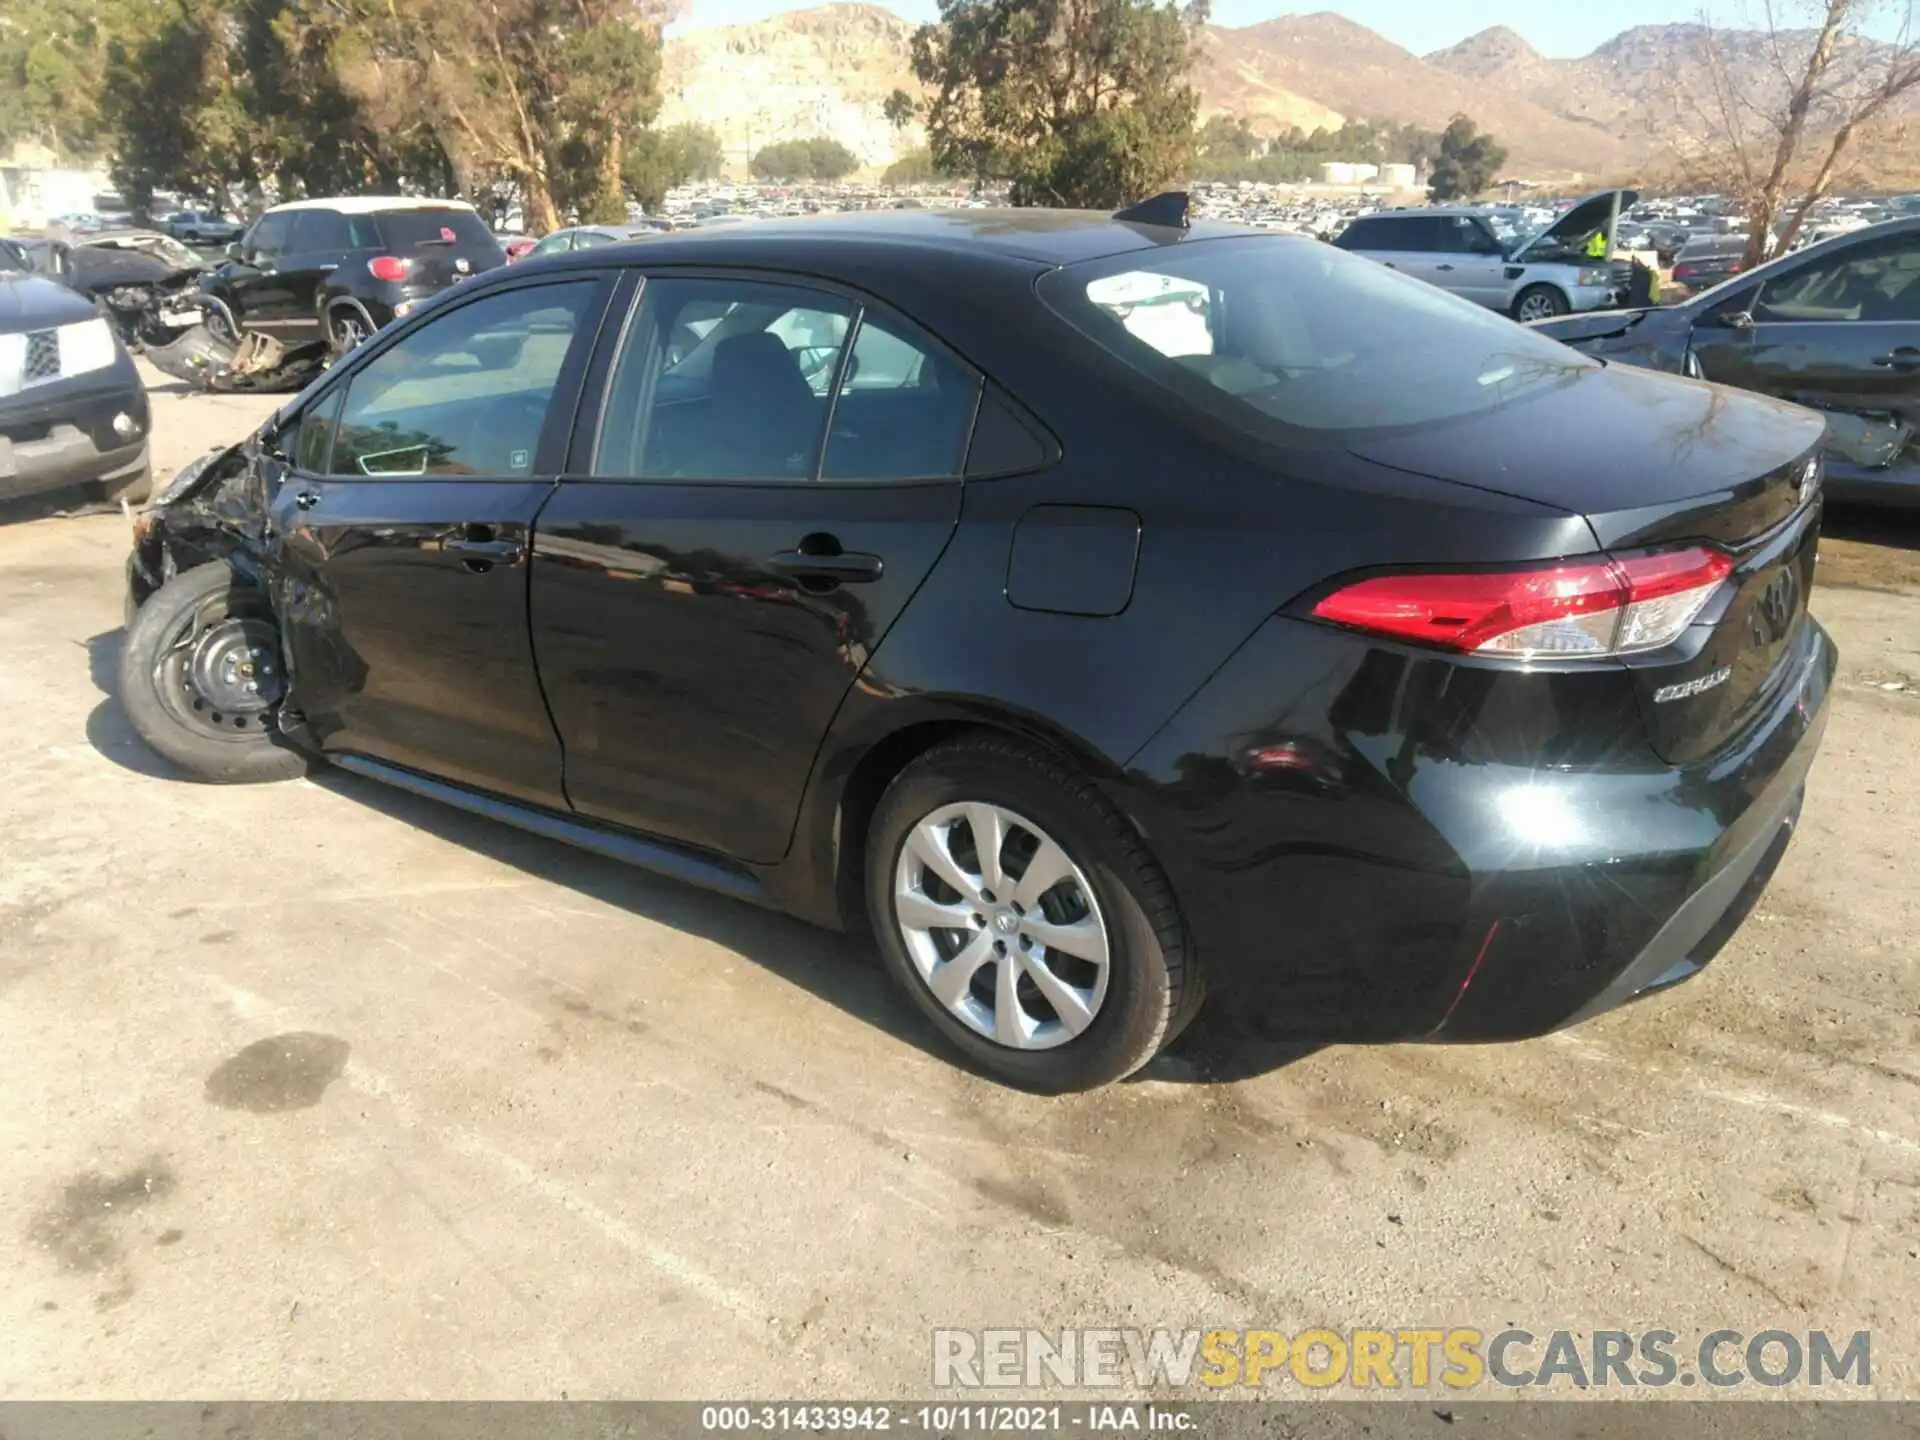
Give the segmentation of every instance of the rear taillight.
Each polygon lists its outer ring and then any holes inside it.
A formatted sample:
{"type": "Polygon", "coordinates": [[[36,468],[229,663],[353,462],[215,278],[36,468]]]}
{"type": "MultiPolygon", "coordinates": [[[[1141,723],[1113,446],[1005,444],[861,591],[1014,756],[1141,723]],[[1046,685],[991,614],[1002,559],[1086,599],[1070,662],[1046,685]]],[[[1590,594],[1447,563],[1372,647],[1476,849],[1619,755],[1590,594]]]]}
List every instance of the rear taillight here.
{"type": "Polygon", "coordinates": [[[1378,576],[1345,586],[1317,602],[1312,613],[1319,618],[1354,629],[1454,651],[1513,657],[1606,657],[1657,649],[1676,641],[1734,567],[1730,556],[1703,545],[1681,549],[1630,554],[1507,572],[1378,576]]]}
{"type": "Polygon", "coordinates": [[[1689,265],[1676,265],[1673,269],[1672,274],[1674,281],[1683,281],[1688,279],[1696,273],[1696,267],[1689,265]]]}
{"type": "Polygon", "coordinates": [[[368,268],[373,277],[381,281],[396,282],[406,279],[410,271],[410,262],[402,258],[388,255],[381,255],[368,260],[368,268]]]}

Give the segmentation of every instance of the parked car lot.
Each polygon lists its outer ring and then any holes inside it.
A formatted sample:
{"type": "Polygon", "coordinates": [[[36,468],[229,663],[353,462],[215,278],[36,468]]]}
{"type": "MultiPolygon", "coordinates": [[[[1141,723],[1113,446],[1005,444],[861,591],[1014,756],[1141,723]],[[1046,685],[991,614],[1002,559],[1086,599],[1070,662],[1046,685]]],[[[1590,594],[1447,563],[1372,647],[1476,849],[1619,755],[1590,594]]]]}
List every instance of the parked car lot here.
{"type": "MultiPolygon", "coordinates": [[[[1293,1051],[1223,1027],[1192,1034],[1137,1083],[1055,1101],[1020,1095],[951,1067],[860,944],[341,775],[253,790],[186,785],[131,737],[109,689],[119,637],[126,526],[108,515],[0,527],[0,716],[13,745],[0,811],[10,862],[0,869],[0,1141],[11,1158],[1,1187],[0,1393],[8,1396],[920,1394],[933,1326],[1534,1324],[1873,1328],[1875,1394],[1920,1395],[1920,1125],[1915,804],[1920,795],[1920,532],[1847,517],[1824,543],[1814,607],[1846,657],[1799,833],[1758,912],[1698,982],[1563,1035],[1503,1047],[1293,1051]]],[[[158,473],[252,429],[277,399],[180,394],[154,393],[158,473]]]]}

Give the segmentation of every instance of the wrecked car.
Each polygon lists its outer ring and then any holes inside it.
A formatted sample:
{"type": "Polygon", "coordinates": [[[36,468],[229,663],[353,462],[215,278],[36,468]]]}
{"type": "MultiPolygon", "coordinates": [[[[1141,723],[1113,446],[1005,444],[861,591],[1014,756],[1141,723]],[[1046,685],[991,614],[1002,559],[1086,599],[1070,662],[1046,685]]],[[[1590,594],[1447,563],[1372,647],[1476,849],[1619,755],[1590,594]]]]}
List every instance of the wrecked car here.
{"type": "Polygon", "coordinates": [[[41,259],[41,268],[100,305],[128,350],[136,352],[173,343],[202,320],[196,297],[205,261],[191,249],[161,232],[142,230],[109,230],[86,236],[69,245],[51,241],[41,259]]]}
{"type": "Polygon", "coordinates": [[[898,210],[687,231],[513,266],[456,287],[345,357],[242,447],[211,458],[138,517],[118,696],[137,734],[193,776],[230,782],[293,778],[318,763],[826,925],[868,931],[923,1019],[982,1071],[1035,1090],[1087,1089],[1137,1071],[1206,1005],[1302,1042],[1510,1039],[1558,1028],[1699,974],[1756,903],[1793,833],[1837,658],[1808,601],[1821,514],[1817,417],[1777,401],[1596,361],[1319,241],[1194,220],[1177,194],[1120,213],[898,210]]]}
{"type": "Polygon", "coordinates": [[[162,371],[209,389],[297,391],[329,364],[390,323],[463,280],[506,263],[501,246],[472,207],[453,200],[364,196],[296,201],[267,210],[228,251],[227,260],[203,275],[197,302],[206,310],[206,323],[150,358],[162,371]]]}
{"type": "Polygon", "coordinates": [[[1905,506],[1920,505],[1920,217],[1855,230],[1771,261],[1671,307],[1566,317],[1537,323],[1533,328],[1590,355],[1621,363],[1693,376],[1789,400],[1821,412],[1826,420],[1826,485],[1833,498],[1905,506]]]}

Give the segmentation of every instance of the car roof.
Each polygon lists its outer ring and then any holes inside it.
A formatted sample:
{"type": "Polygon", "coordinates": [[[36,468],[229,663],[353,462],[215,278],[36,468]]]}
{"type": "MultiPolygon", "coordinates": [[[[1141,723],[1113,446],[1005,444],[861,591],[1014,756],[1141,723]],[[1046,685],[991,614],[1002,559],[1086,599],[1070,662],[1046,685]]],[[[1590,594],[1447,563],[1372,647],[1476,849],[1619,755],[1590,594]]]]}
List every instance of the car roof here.
{"type": "MultiPolygon", "coordinates": [[[[734,265],[775,262],[775,268],[793,268],[798,256],[830,256],[855,279],[865,263],[883,264],[913,252],[938,254],[962,262],[1024,262],[1031,268],[1047,268],[1134,251],[1229,237],[1287,238],[1249,227],[1202,221],[1185,230],[1118,221],[1106,212],[984,208],[943,210],[928,209],[830,213],[811,216],[744,221],[738,224],[649,234],[643,245],[647,261],[696,263],[707,259],[734,265]]],[[[618,247],[603,247],[571,257],[553,257],[542,264],[601,263],[618,256],[618,247]]]]}
{"type": "Polygon", "coordinates": [[[423,197],[373,196],[352,196],[298,200],[275,206],[268,210],[268,214],[309,210],[330,210],[345,214],[364,214],[402,210],[449,209],[472,211],[474,207],[461,200],[423,197]]]}

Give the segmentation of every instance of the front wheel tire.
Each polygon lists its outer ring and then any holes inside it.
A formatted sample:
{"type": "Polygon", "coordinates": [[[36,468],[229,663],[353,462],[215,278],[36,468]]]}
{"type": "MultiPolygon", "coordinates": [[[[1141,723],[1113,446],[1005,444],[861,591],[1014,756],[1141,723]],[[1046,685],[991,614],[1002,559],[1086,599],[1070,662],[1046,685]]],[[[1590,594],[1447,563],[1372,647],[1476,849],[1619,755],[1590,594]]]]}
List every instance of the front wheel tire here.
{"type": "Polygon", "coordinates": [[[938,745],[903,770],[883,796],[870,829],[866,876],[870,915],[887,968],[943,1036],[985,1072],[1024,1089],[1052,1093],[1090,1089],[1123,1078],[1149,1062],[1187,1020],[1198,991],[1182,923],[1167,881],[1126,819],[1082,776],[1046,752],[1001,737],[981,736],[938,745]]]}
{"type": "Polygon", "coordinates": [[[223,783],[255,783],[293,778],[305,773],[308,761],[279,735],[277,719],[284,688],[284,672],[276,625],[264,593],[244,580],[224,561],[188,569],[160,587],[138,610],[124,640],[117,679],[121,705],[136,733],[157,753],[202,779],[223,783]]]}
{"type": "Polygon", "coordinates": [[[1569,313],[1570,306],[1565,296],[1553,286],[1542,284],[1527,287],[1515,298],[1513,318],[1523,323],[1559,317],[1569,313]]]}

